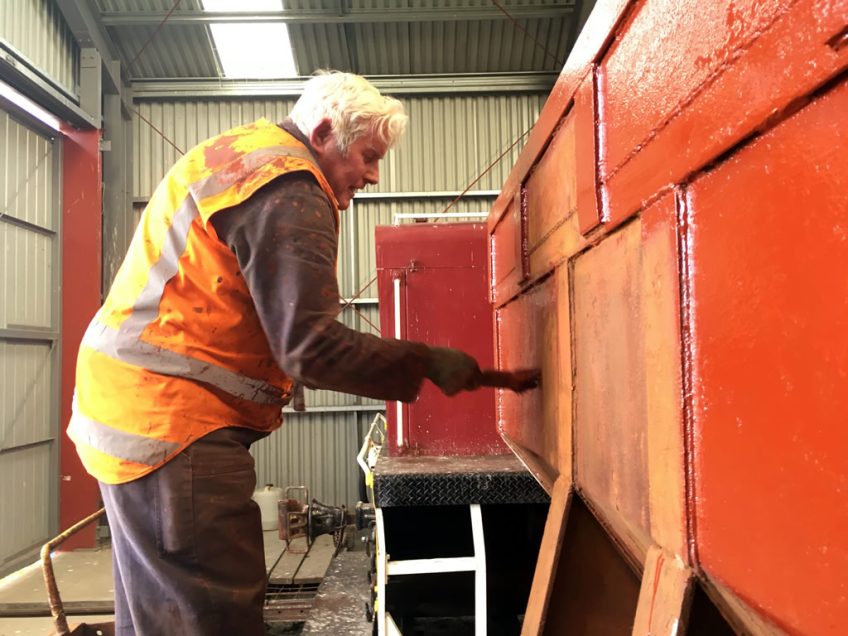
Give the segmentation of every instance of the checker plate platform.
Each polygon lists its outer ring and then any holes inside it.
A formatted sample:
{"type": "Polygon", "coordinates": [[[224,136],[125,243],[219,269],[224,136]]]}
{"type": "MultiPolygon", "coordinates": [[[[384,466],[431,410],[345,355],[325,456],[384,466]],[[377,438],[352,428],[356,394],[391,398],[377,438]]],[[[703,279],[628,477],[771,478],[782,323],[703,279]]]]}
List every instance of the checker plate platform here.
{"type": "Polygon", "coordinates": [[[447,505],[529,503],[548,503],[550,497],[514,455],[497,455],[493,456],[423,456],[379,457],[374,470],[374,487],[375,503],[379,507],[433,505],[447,505]]]}

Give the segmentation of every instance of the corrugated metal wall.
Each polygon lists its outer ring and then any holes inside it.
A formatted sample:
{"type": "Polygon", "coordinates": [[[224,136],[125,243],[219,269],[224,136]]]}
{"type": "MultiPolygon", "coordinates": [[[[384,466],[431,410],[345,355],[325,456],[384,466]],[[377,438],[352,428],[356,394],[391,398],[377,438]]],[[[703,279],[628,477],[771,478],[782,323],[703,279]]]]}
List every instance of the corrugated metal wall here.
{"type": "MultiPolygon", "coordinates": [[[[410,128],[401,142],[381,163],[381,181],[344,213],[339,258],[340,295],[347,298],[363,288],[375,275],[374,226],[393,223],[395,213],[424,213],[436,217],[453,200],[453,193],[463,190],[533,124],[547,96],[536,94],[401,97],[410,117],[410,128]]],[[[307,391],[307,407],[319,410],[303,414],[286,412],[284,428],[255,445],[258,484],[306,485],[315,497],[330,504],[352,505],[359,499],[359,473],[354,456],[380,402],[328,391],[307,391]]],[[[277,122],[284,118],[295,101],[291,99],[140,101],[136,106],[141,117],[134,117],[134,198],[138,212],[168,168],[183,152],[204,139],[236,125],[264,117],[277,122]]],[[[353,328],[373,332],[379,324],[376,283],[362,291],[363,303],[345,309],[339,319],[353,328]]],[[[504,181],[523,144],[519,143],[471,188],[475,191],[496,191],[504,181]]],[[[491,193],[463,198],[450,209],[453,213],[486,212],[495,198],[491,193]]],[[[127,245],[105,246],[119,253],[105,256],[115,262],[127,245]]]]}
{"type": "Polygon", "coordinates": [[[58,432],[59,347],[60,213],[58,177],[60,154],[54,142],[33,131],[5,111],[0,110],[0,287],[0,573],[12,567],[17,557],[45,541],[55,529],[58,468],[57,436],[58,432]]]}
{"type": "MultiPolygon", "coordinates": [[[[462,190],[523,133],[530,130],[537,117],[546,96],[534,95],[423,97],[402,99],[410,118],[409,131],[400,143],[397,152],[389,154],[381,169],[381,182],[376,191],[383,192],[418,192],[462,190]]],[[[518,145],[473,187],[483,190],[499,189],[517,158],[522,145],[518,145]]]]}
{"type": "Polygon", "coordinates": [[[54,0],[0,0],[0,40],[3,46],[32,66],[58,87],[71,96],[77,96],[79,49],[54,0]]]}
{"type": "MultiPolygon", "coordinates": [[[[429,215],[434,220],[438,220],[438,216],[454,198],[454,196],[392,200],[376,199],[355,199],[350,218],[352,222],[345,224],[345,230],[355,235],[355,249],[351,249],[350,243],[343,235],[339,258],[341,269],[340,283],[342,296],[349,297],[358,291],[372,279],[376,272],[376,253],[374,241],[374,228],[378,225],[390,225],[394,223],[396,214],[420,214],[429,215]]],[[[456,202],[450,209],[450,213],[479,213],[488,211],[495,199],[493,195],[464,198],[456,202]]],[[[366,297],[376,297],[377,293],[375,282],[362,295],[366,297]]]]}
{"type": "MultiPolygon", "coordinates": [[[[543,105],[546,95],[521,94],[517,95],[424,96],[401,98],[411,119],[408,132],[381,164],[381,183],[368,192],[430,192],[462,190],[523,133],[530,129],[543,105]]],[[[166,171],[184,151],[207,138],[231,127],[263,117],[277,122],[284,118],[295,101],[291,98],[270,100],[192,100],[144,102],[137,103],[139,114],[161,131],[161,135],[138,116],[134,119],[136,148],[134,197],[146,200],[166,171]]],[[[521,149],[520,143],[473,187],[478,190],[498,189],[503,182],[521,149]]]]}
{"type": "Polygon", "coordinates": [[[343,504],[351,506],[361,498],[360,492],[361,472],[356,463],[355,457],[376,411],[309,413],[288,416],[281,429],[255,445],[253,453],[256,460],[257,484],[271,483],[284,486],[307,486],[312,497],[330,505],[343,504]]]}
{"type": "Polygon", "coordinates": [[[138,200],[147,200],[164,174],[181,154],[198,143],[230,128],[264,117],[273,121],[282,121],[294,103],[293,99],[266,100],[207,101],[137,102],[136,107],[140,116],[133,117],[135,135],[134,186],[134,197],[138,200]],[[145,122],[142,117],[150,122],[152,126],[145,122]],[[162,133],[158,133],[153,126],[162,133]]]}

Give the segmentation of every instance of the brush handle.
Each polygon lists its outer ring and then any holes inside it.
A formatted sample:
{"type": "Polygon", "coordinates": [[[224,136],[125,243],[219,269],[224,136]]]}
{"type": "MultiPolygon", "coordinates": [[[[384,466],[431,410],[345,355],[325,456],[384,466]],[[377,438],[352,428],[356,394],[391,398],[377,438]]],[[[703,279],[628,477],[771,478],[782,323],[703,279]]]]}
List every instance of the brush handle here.
{"type": "Polygon", "coordinates": [[[480,379],[480,386],[509,389],[517,393],[521,393],[531,389],[539,387],[541,379],[541,373],[539,369],[527,369],[508,371],[502,371],[490,369],[481,370],[480,379]]]}

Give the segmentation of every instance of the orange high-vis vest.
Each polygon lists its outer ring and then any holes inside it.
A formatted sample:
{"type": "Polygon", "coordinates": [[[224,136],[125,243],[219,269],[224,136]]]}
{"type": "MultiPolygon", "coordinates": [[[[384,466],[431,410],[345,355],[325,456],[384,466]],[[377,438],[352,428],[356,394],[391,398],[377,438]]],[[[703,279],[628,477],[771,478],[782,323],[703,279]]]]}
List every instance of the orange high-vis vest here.
{"type": "Polygon", "coordinates": [[[237,426],[269,432],[282,424],[282,407],[290,398],[291,381],[276,363],[234,254],[218,237],[209,221],[215,213],[240,204],[279,175],[300,171],[312,173],[328,197],[338,218],[337,200],[308,149],[290,134],[265,119],[231,130],[194,147],[172,167],[153,194],[106,300],[87,329],[79,350],[72,418],[67,430],[87,471],[101,482],[115,484],[130,481],[153,471],[202,436],[222,427],[237,426]]]}

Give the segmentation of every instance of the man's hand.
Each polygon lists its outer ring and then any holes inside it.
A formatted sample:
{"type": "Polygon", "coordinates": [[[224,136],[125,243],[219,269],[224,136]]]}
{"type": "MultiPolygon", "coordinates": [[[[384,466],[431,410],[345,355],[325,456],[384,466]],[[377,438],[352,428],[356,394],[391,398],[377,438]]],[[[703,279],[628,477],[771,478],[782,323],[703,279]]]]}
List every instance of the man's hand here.
{"type": "Polygon", "coordinates": [[[427,377],[440,388],[445,395],[452,396],[463,390],[467,391],[479,388],[481,379],[481,372],[475,359],[462,351],[455,349],[439,347],[430,347],[430,358],[427,373],[427,377]]]}

